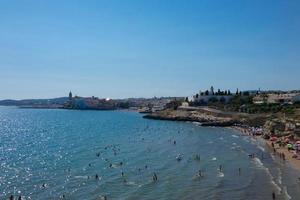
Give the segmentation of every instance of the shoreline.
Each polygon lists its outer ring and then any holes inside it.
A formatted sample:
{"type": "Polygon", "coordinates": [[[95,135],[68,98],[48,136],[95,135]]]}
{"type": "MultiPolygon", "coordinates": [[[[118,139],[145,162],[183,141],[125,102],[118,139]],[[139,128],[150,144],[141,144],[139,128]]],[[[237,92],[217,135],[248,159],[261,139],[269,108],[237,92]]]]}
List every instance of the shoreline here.
{"type": "Polygon", "coordinates": [[[262,140],[267,151],[281,161],[282,161],[286,164],[287,164],[295,170],[299,171],[300,173],[300,159],[293,158],[293,152],[288,150],[286,147],[281,147],[277,144],[274,144],[274,149],[273,149],[272,145],[272,141],[265,139],[260,135],[255,135],[251,134],[251,130],[238,126],[231,126],[227,128],[238,131],[242,136],[246,136],[255,138],[257,140],[262,140]],[[282,154],[284,154],[284,159],[282,155],[282,154]]]}

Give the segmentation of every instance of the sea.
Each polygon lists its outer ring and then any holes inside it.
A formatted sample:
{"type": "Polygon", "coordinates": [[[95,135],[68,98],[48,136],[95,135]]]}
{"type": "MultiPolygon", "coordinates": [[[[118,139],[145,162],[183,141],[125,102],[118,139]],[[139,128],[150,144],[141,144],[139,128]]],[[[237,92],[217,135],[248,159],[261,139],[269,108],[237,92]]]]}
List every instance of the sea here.
{"type": "Polygon", "coordinates": [[[185,122],[164,121],[144,119],[142,114],[129,111],[88,111],[53,109],[22,109],[15,107],[0,107],[0,199],[8,199],[12,195],[16,198],[39,200],[65,199],[72,200],[98,200],[102,199],[151,200],[163,199],[170,200],[193,200],[271,200],[274,192],[277,200],[300,199],[300,191],[299,172],[295,170],[286,162],[280,160],[267,149],[263,141],[242,135],[236,130],[226,128],[202,127],[197,123],[185,122]],[[158,181],[152,180],[155,172],[158,181]],[[255,154],[255,158],[250,158],[249,154],[255,154]]]}

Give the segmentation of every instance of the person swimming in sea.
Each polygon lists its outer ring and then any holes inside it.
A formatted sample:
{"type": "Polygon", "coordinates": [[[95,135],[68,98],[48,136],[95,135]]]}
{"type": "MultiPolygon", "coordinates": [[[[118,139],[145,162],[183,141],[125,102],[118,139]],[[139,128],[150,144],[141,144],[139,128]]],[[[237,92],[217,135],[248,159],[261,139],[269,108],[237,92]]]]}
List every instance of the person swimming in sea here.
{"type": "Polygon", "coordinates": [[[174,140],[173,144],[176,145],[176,140],[174,140]]]}
{"type": "Polygon", "coordinates": [[[155,172],[153,173],[153,177],[152,177],[154,182],[158,181],[158,178],[155,172]]]}
{"type": "Polygon", "coordinates": [[[182,160],[182,155],[180,154],[179,153],[176,157],[176,159],[178,162],[182,160]]]}

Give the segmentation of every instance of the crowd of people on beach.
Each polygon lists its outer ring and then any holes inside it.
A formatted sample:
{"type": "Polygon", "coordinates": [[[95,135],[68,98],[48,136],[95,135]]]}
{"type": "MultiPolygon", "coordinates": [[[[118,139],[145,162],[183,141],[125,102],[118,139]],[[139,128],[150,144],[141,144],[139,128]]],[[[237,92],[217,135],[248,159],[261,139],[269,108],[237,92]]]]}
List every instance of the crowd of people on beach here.
{"type": "MultiPolygon", "coordinates": [[[[293,153],[292,158],[299,160],[300,160],[300,154],[299,156],[300,150],[300,140],[295,140],[293,136],[289,135],[290,136],[285,136],[279,137],[273,136],[265,138],[266,139],[271,142],[270,145],[271,143],[272,150],[274,154],[279,156],[280,159],[285,160],[286,160],[286,155],[285,153],[280,151],[281,149],[283,150],[285,149],[289,151],[287,152],[293,153]]],[[[238,124],[236,124],[235,127],[236,129],[240,130],[243,134],[254,137],[263,135],[264,131],[265,130],[261,127],[252,127],[244,125],[238,124]]]]}
{"type": "Polygon", "coordinates": [[[286,151],[292,154],[292,158],[295,159],[300,160],[300,155],[299,157],[300,149],[300,141],[298,140],[294,140],[290,139],[287,137],[283,137],[279,138],[275,137],[271,137],[270,139],[271,143],[271,146],[273,149],[274,154],[278,155],[282,160],[286,160],[286,156],[285,153],[280,151],[281,150],[288,150],[286,151]]]}

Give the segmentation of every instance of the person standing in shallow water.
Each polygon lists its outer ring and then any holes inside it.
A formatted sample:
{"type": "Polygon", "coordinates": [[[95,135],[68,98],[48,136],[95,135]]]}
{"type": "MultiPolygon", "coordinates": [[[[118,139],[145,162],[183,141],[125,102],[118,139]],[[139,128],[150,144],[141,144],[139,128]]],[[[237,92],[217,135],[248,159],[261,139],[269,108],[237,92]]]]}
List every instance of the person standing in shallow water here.
{"type": "Polygon", "coordinates": [[[276,198],[275,192],[273,192],[272,195],[272,199],[275,200],[276,198]]]}
{"type": "Polygon", "coordinates": [[[202,171],[200,169],[198,172],[198,177],[203,177],[202,171]]]}
{"type": "Polygon", "coordinates": [[[222,172],[222,165],[219,165],[219,171],[222,172]]]}
{"type": "Polygon", "coordinates": [[[155,172],[153,174],[153,180],[155,183],[158,179],[158,178],[155,172]]]}

